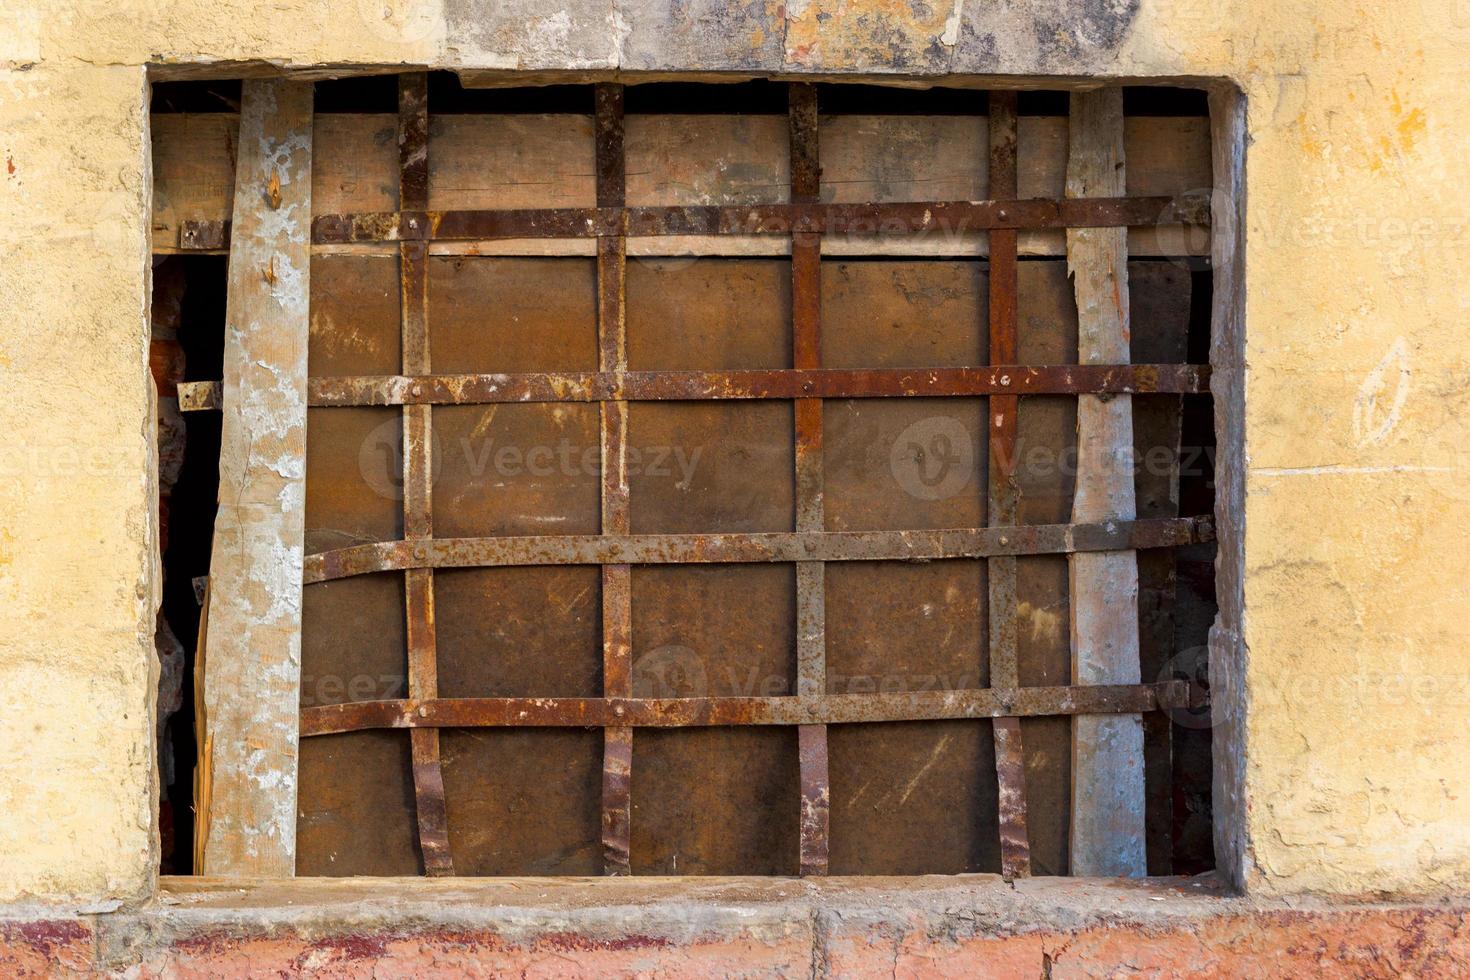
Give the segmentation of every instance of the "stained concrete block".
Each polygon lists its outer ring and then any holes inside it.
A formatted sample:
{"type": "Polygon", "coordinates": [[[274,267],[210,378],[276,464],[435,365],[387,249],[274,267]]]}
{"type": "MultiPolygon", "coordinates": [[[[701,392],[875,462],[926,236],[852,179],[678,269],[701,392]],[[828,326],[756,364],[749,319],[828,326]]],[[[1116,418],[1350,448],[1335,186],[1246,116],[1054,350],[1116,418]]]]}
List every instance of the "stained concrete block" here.
{"type": "Polygon", "coordinates": [[[856,4],[841,0],[799,0],[787,4],[785,59],[788,70],[831,71],[859,71],[884,74],[934,75],[950,72],[962,17],[962,0],[856,4]]]}
{"type": "Polygon", "coordinates": [[[618,13],[626,28],[621,55],[621,67],[629,70],[680,71],[695,63],[711,70],[750,71],[779,71],[783,61],[784,6],[777,0],[675,0],[666,4],[621,0],[618,13]]]}
{"type": "Polygon", "coordinates": [[[614,0],[572,0],[550,4],[537,0],[443,0],[447,55],[450,63],[475,68],[526,70],[606,70],[618,67],[625,23],[614,0]]]}
{"type": "Polygon", "coordinates": [[[970,1],[964,3],[952,67],[955,72],[995,73],[1114,74],[1118,66],[1120,50],[1134,29],[1142,0],[1001,0],[995,3],[970,1]]]}

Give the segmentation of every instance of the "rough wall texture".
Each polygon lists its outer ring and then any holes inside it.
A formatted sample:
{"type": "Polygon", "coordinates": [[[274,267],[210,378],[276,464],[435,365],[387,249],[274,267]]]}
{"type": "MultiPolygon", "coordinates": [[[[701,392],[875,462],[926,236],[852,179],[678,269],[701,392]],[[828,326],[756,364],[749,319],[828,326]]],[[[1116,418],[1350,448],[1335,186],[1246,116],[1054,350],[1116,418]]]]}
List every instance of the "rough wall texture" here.
{"type": "Polygon", "coordinates": [[[884,73],[908,78],[996,74],[1227,78],[1243,92],[1246,186],[1242,348],[1216,353],[1245,412],[1235,495],[1244,507],[1243,619],[1216,644],[1249,709],[1230,704],[1239,759],[1220,791],[1233,820],[1225,869],[1257,893],[1441,894],[1470,886],[1470,730],[1464,725],[1470,628],[1470,505],[1466,488],[1470,350],[1462,326],[1470,300],[1462,271],[1470,238],[1462,196],[1470,160],[1461,150],[1470,10],[1457,0],[1368,5],[1240,0],[954,0],[950,5],[850,0],[655,3],[644,0],[107,0],[12,0],[0,14],[0,305],[0,359],[9,410],[2,444],[7,489],[0,497],[0,676],[7,699],[0,735],[0,899],[93,903],[141,898],[151,891],[155,554],[148,339],[147,73],[412,64],[465,69],[884,73]]]}

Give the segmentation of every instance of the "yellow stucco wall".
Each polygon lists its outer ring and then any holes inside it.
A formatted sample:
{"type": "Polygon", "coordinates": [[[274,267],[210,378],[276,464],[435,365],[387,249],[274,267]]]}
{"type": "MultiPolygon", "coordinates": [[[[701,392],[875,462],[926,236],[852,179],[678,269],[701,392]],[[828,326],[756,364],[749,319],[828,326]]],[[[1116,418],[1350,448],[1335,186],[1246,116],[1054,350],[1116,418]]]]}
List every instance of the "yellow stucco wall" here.
{"type": "Polygon", "coordinates": [[[1470,886],[1470,458],[1470,290],[1463,273],[1470,253],[1470,159],[1463,134],[1470,109],[1470,2],[1415,0],[1380,5],[1282,0],[1146,0],[1082,5],[1092,19],[1069,18],[1059,0],[1005,5],[969,0],[919,9],[889,0],[806,0],[729,8],[694,2],[688,31],[668,6],[636,0],[273,0],[10,0],[0,14],[0,360],[7,410],[0,445],[0,691],[0,899],[97,904],[146,896],[153,880],[152,635],[156,594],[151,385],[146,371],[148,271],[147,72],[203,63],[228,76],[250,61],[290,67],[413,64],[471,69],[730,69],[752,71],[1075,74],[1229,78],[1246,97],[1244,659],[1247,701],[1234,874],[1260,893],[1464,893],[1470,886]]]}

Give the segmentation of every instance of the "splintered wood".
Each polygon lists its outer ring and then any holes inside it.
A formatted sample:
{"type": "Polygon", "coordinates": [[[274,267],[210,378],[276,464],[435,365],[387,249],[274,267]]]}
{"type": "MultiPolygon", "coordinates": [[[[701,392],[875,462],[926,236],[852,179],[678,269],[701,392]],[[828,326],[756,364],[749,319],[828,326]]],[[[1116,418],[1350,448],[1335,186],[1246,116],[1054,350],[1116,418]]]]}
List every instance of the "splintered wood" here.
{"type": "Polygon", "coordinates": [[[247,80],[243,86],[224,355],[219,501],[211,559],[204,708],[208,724],[200,785],[209,794],[201,873],[219,876],[291,876],[295,871],[309,286],[313,89],[310,83],[247,80]]]}
{"type": "MultiPolygon", "coordinates": [[[[1078,715],[1073,722],[1071,869],[1074,875],[1108,876],[1145,874],[1144,736],[1141,718],[1135,715],[1078,715]]],[[[1137,563],[1134,551],[1075,553],[1069,556],[1073,684],[1137,684],[1140,678],[1137,563]]],[[[1073,278],[1078,312],[1079,359],[1082,364],[1127,363],[1130,359],[1129,303],[1125,230],[1120,228],[1068,229],[1067,234],[1068,270],[1073,278]]],[[[1072,517],[1074,522],[1134,519],[1135,495],[1131,457],[1133,446],[1132,402],[1130,395],[1080,395],[1077,410],[1078,462],[1072,517]]],[[[1067,196],[1096,197],[1125,194],[1122,89],[1114,88],[1072,94],[1067,196]]]]}

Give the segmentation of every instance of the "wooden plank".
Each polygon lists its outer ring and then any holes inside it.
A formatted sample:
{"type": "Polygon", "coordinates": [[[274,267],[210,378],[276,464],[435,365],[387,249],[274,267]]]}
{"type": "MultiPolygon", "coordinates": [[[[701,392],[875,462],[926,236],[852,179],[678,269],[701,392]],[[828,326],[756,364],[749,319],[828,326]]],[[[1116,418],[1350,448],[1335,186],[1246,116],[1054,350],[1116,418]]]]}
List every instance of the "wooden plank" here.
{"type": "Polygon", "coordinates": [[[210,646],[205,691],[210,799],[202,873],[219,876],[292,876],[295,862],[308,331],[313,85],[273,80],[244,82],[233,212],[235,234],[229,264],[219,502],[211,561],[210,646]]]}
{"type": "MultiPolygon", "coordinates": [[[[495,115],[437,116],[430,137],[430,207],[440,210],[588,206],[594,202],[592,117],[572,114],[495,115]]],[[[629,204],[737,204],[787,200],[789,175],[785,120],[781,116],[661,115],[631,117],[627,125],[629,204]],[[726,163],[721,169],[708,166],[711,157],[726,163]]],[[[972,164],[985,155],[987,119],[974,116],[834,116],[820,121],[825,185],[836,202],[981,199],[990,195],[987,171],[972,164]],[[888,151],[872,152],[877,139],[888,151]]],[[[153,115],[155,253],[178,252],[181,221],[228,219],[238,116],[226,113],[153,115]]],[[[383,114],[323,114],[314,125],[320,165],[312,181],[317,213],[391,210],[398,186],[393,115],[383,114]]],[[[1195,117],[1131,117],[1124,121],[1130,195],[1175,195],[1212,186],[1208,120],[1195,117]]],[[[1022,117],[1018,120],[1020,197],[1058,197],[1063,193],[1067,148],[1066,120],[1060,117],[1022,117]]],[[[628,254],[786,255],[790,241],[780,237],[730,236],[717,239],[682,237],[676,241],[630,238],[628,254]]],[[[824,242],[824,254],[985,255],[984,233],[959,236],[824,242]]],[[[434,244],[433,254],[594,254],[595,242],[573,240],[434,244]]],[[[1129,233],[1130,255],[1208,254],[1208,235],[1138,227],[1129,233]]],[[[1064,255],[1062,232],[1022,232],[1018,247],[1021,255],[1064,255]]],[[[377,246],[348,246],[368,252],[377,246]]]]}
{"type": "MultiPolygon", "coordinates": [[[[1082,716],[1073,721],[1072,772],[1071,871],[1076,876],[1146,875],[1143,727],[1140,716],[1082,716]]],[[[1127,551],[1069,555],[1073,684],[1131,684],[1139,682],[1138,581],[1136,553],[1127,551]]],[[[1068,269],[1073,278],[1078,312],[1080,363],[1127,363],[1130,359],[1126,237],[1122,229],[1068,229],[1068,269]]],[[[1136,507],[1132,468],[1124,463],[1133,445],[1131,396],[1080,396],[1078,406],[1078,457],[1073,520],[1133,519],[1136,507]]],[[[1125,186],[1122,90],[1116,87],[1072,95],[1067,195],[1078,197],[1123,193],[1125,186]]]]}

